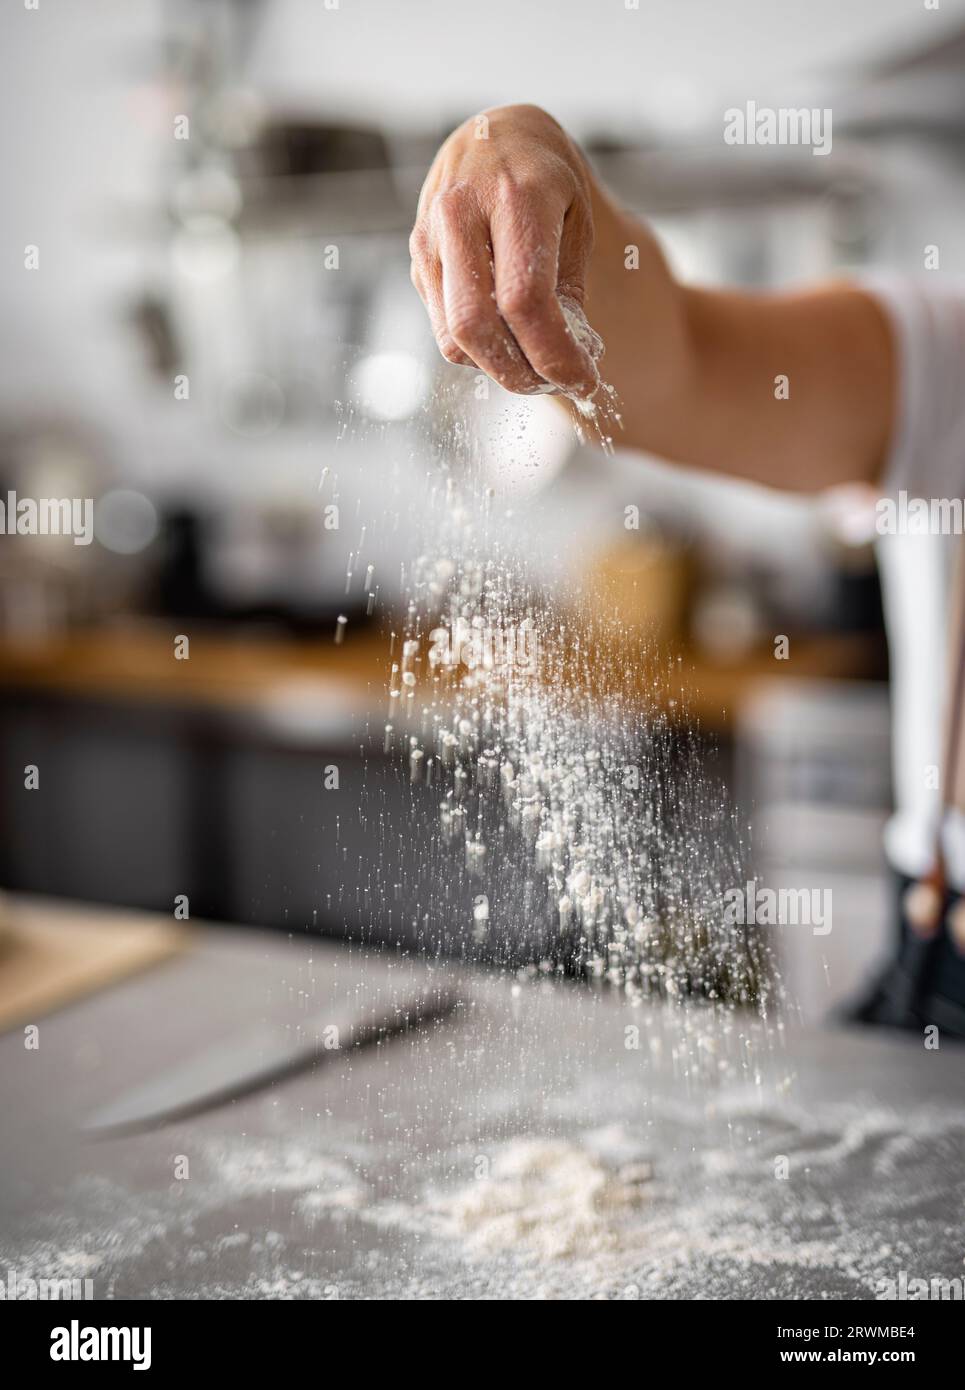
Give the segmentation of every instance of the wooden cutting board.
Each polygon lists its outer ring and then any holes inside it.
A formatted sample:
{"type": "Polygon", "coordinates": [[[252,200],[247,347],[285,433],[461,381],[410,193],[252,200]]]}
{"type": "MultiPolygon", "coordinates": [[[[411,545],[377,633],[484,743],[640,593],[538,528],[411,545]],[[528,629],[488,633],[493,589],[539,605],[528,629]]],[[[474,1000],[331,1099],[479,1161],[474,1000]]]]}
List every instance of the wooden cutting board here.
{"type": "Polygon", "coordinates": [[[174,954],[185,947],[191,933],[180,924],[155,915],[105,907],[69,903],[46,899],[0,895],[0,1031],[29,1023],[76,998],[82,997],[174,954]]]}

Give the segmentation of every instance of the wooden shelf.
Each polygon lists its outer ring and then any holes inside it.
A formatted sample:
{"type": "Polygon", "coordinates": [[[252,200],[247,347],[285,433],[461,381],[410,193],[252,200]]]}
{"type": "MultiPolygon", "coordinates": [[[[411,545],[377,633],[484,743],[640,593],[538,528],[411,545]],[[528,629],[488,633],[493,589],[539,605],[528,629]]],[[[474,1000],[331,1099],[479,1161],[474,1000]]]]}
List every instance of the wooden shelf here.
{"type": "MultiPolygon", "coordinates": [[[[172,623],[169,629],[153,624],[122,629],[96,628],[41,642],[0,640],[0,688],[42,690],[61,695],[124,701],[180,702],[229,709],[258,708],[285,696],[318,694],[376,704],[385,697],[389,667],[388,640],[370,631],[337,646],[333,639],[296,640],[201,629],[190,634],[190,660],[176,660],[173,639],[185,624],[172,623]]],[[[826,679],[873,678],[881,674],[881,645],[872,635],[791,636],[791,659],[777,662],[767,647],[730,665],[714,664],[684,649],[680,666],[680,686],[687,697],[674,708],[712,729],[726,729],[752,686],[767,678],[826,679]]],[[[654,664],[646,665],[641,656],[641,685],[654,664]]]]}

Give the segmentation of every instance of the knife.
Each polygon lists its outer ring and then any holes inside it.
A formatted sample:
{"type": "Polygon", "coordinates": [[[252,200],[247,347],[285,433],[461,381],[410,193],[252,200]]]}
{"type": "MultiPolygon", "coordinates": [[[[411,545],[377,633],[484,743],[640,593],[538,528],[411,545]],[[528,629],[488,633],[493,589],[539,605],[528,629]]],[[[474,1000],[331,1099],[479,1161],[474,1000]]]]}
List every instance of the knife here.
{"type": "Polygon", "coordinates": [[[360,1017],[358,1010],[341,1016],[319,1015],[297,1025],[297,1035],[283,1025],[259,1024],[186,1060],[127,1092],[87,1118],[81,1128],[88,1134],[104,1137],[152,1128],[216,1107],[337,1057],[341,1053],[365,1047],[452,1013],[463,1000],[453,983],[413,986],[360,1017]],[[325,1046],[335,1027],[338,1047],[325,1046]]]}

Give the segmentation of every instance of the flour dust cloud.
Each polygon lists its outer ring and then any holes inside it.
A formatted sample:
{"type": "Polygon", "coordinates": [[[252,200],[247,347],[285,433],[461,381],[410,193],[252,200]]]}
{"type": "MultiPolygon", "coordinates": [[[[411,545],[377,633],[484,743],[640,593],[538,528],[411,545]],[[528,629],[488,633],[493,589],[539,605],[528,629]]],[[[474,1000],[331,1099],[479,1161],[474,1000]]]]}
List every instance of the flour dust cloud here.
{"type": "MultiPolygon", "coordinates": [[[[577,974],[599,979],[634,1000],[653,998],[752,1006],[766,1018],[779,987],[766,944],[751,930],[725,920],[725,887],[745,881],[743,839],[687,708],[686,671],[609,611],[576,567],[552,587],[533,582],[512,502],[484,464],[470,391],[457,386],[438,389],[423,417],[416,449],[425,466],[422,486],[401,497],[395,521],[412,540],[412,556],[402,567],[402,614],[390,622],[384,723],[370,730],[373,769],[388,754],[394,785],[374,774],[360,814],[371,854],[360,868],[362,910],[392,918],[392,934],[419,952],[477,958],[534,978],[577,974]],[[401,822],[387,813],[386,798],[402,792],[407,807],[401,822]]],[[[602,386],[598,405],[581,403],[572,415],[579,432],[607,450],[620,424],[616,403],[602,386]]],[[[510,422],[499,444],[508,453],[533,447],[510,422]]],[[[530,505],[529,540],[538,544],[539,497],[530,505]]],[[[368,557],[354,555],[350,564],[372,584],[368,557]]],[[[581,538],[578,513],[567,544],[578,552],[581,538]]]]}

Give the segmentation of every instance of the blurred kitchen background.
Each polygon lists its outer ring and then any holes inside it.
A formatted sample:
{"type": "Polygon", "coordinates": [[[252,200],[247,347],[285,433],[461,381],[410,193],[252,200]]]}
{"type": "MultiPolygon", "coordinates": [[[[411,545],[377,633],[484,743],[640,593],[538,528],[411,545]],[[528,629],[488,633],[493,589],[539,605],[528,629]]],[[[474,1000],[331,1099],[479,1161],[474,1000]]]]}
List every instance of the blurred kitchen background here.
{"type": "MultiPolygon", "coordinates": [[[[460,375],[438,357],[408,275],[407,237],[421,180],[440,139],[469,113],[513,99],[544,104],[580,139],[621,199],[654,222],[680,272],[698,281],[763,287],[858,271],[922,272],[925,245],[940,245],[943,272],[960,272],[965,240],[965,7],[952,0],[931,11],[918,0],[677,0],[454,3],[444,0],[43,0],[35,12],[11,2],[2,12],[0,495],[94,497],[96,541],[0,536],[0,884],[11,890],[172,912],[176,894],[189,895],[192,916],[312,931],[391,930],[413,907],[392,897],[360,907],[352,886],[372,848],[352,811],[363,775],[364,723],[384,710],[386,639],[412,545],[392,500],[420,486],[435,383],[460,375]],[[833,154],[725,147],[722,112],[751,98],[762,104],[833,108],[833,154]],[[377,549],[378,604],[369,616],[359,580],[347,598],[345,580],[364,525],[377,549]],[[24,794],[24,765],[40,766],[40,792],[24,794]],[[176,635],[190,635],[190,661],[173,659],[176,635]],[[341,769],[337,797],[323,787],[329,764],[341,769]],[[23,269],[25,246],[39,247],[39,270],[23,269]],[[344,644],[333,642],[338,614],[348,616],[344,644]],[[327,505],[339,506],[339,529],[326,528],[327,505]]],[[[694,669],[694,715],[753,831],[767,881],[833,887],[835,931],[819,944],[788,935],[785,957],[804,1012],[817,1015],[851,989],[883,947],[890,915],[880,836],[889,808],[889,694],[870,496],[854,491],[807,502],[579,447],[550,404],[499,399],[488,410],[516,412],[531,444],[517,478],[510,457],[493,457],[498,484],[514,493],[519,535],[541,538],[532,558],[537,582],[555,583],[561,564],[635,579],[627,614],[694,669]],[[774,662],[773,634],[788,634],[792,660],[774,662]],[[627,504],[641,507],[641,531],[623,529],[627,504]]],[[[927,558],[895,539],[886,560],[897,582],[927,585],[927,558]]],[[[383,814],[406,828],[411,793],[386,769],[383,814]]]]}

